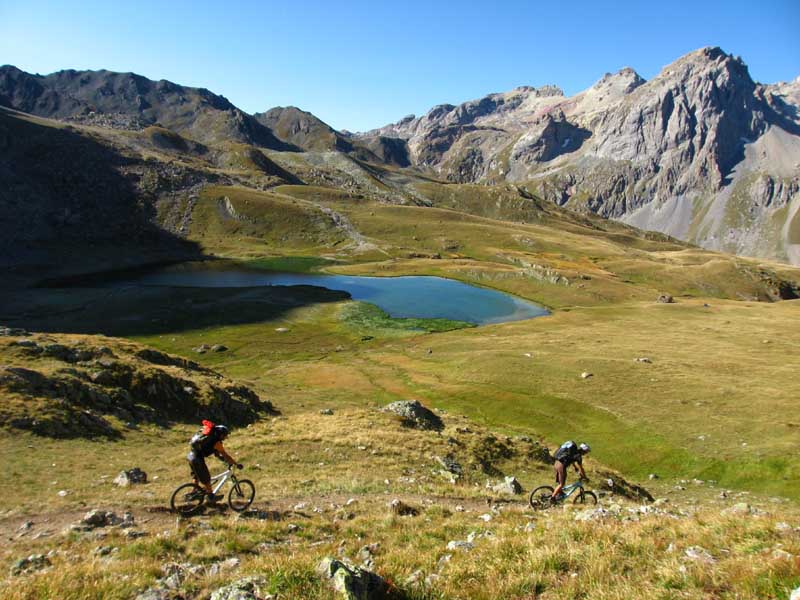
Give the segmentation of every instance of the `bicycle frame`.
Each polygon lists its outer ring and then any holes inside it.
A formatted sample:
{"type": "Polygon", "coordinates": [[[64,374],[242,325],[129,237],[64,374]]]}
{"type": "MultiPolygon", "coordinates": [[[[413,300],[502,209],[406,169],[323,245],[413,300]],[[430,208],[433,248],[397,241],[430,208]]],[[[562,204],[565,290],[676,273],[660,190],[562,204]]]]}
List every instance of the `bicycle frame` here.
{"type": "Polygon", "coordinates": [[[233,475],[233,469],[229,467],[228,469],[221,473],[215,476],[211,476],[212,487],[213,493],[217,494],[219,490],[223,487],[229,478],[233,478],[235,483],[235,478],[233,475]],[[212,483],[216,481],[218,481],[215,486],[212,483]]]}
{"type": "Polygon", "coordinates": [[[565,499],[572,495],[575,491],[579,489],[583,489],[583,483],[580,479],[574,483],[567,485],[562,488],[563,499],[565,499]]]}

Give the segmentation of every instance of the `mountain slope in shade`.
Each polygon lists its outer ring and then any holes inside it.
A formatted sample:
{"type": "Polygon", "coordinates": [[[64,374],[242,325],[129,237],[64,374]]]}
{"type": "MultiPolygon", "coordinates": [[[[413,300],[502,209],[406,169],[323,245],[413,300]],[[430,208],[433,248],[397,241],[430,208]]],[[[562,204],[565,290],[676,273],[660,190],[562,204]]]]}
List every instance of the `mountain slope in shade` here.
{"type": "Polygon", "coordinates": [[[629,67],[605,76],[587,90],[568,98],[557,87],[521,88],[458,105],[438,105],[421,118],[410,117],[358,137],[393,136],[407,144],[412,164],[456,182],[498,182],[507,180],[526,185],[530,192],[576,210],[588,210],[647,229],[657,230],[714,249],[800,263],[800,127],[800,81],[765,86],[753,82],[744,63],[716,48],[704,48],[680,58],[647,83],[629,67]]]}

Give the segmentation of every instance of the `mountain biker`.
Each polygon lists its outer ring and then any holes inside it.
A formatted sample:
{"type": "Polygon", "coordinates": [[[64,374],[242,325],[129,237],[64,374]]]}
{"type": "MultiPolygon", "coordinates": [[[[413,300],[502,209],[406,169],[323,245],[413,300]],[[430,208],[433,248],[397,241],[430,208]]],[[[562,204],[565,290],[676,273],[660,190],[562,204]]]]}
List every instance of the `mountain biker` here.
{"type": "Polygon", "coordinates": [[[580,472],[580,479],[587,479],[582,463],[582,457],[590,452],[589,444],[583,443],[579,445],[570,440],[561,445],[555,455],[554,469],[557,486],[554,491],[551,498],[552,501],[559,501],[563,496],[562,491],[566,482],[567,474],[567,469],[570,465],[574,466],[576,472],[580,472]]]}
{"type": "Polygon", "coordinates": [[[187,457],[194,477],[197,483],[204,488],[210,501],[215,502],[221,499],[223,495],[214,495],[211,483],[211,477],[204,459],[213,454],[230,465],[242,469],[243,465],[230,456],[224,448],[222,442],[229,436],[229,429],[224,425],[216,425],[211,421],[203,420],[203,430],[193,436],[190,442],[191,450],[187,457]]]}

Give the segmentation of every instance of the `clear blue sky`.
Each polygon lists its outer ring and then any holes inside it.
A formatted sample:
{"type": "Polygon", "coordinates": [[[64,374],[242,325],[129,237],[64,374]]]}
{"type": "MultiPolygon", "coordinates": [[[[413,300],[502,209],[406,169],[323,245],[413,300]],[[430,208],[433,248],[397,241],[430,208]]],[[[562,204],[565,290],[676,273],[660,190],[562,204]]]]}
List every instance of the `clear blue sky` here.
{"type": "Polygon", "coordinates": [[[314,113],[336,128],[363,130],[389,123],[411,113],[422,114],[435,104],[459,102],[523,85],[558,84],[569,95],[589,86],[606,72],[630,65],[647,79],[678,57],[701,46],[716,45],[746,61],[755,80],[768,83],[800,76],[800,0],[757,0],[643,2],[523,1],[484,2],[297,0],[285,2],[140,0],[135,2],[0,0],[0,62],[43,74],[66,68],[132,71],[156,79],[209,88],[250,113],[281,105],[295,105],[314,113]]]}

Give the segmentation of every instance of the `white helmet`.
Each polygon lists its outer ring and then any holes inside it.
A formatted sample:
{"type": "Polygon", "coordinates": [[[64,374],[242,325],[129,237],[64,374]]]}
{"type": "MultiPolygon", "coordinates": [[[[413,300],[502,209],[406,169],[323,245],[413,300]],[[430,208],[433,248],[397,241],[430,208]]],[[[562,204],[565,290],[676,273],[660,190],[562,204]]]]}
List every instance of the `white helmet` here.
{"type": "Polygon", "coordinates": [[[589,453],[591,449],[589,445],[585,443],[581,443],[579,446],[579,450],[584,454],[589,453]]]}

